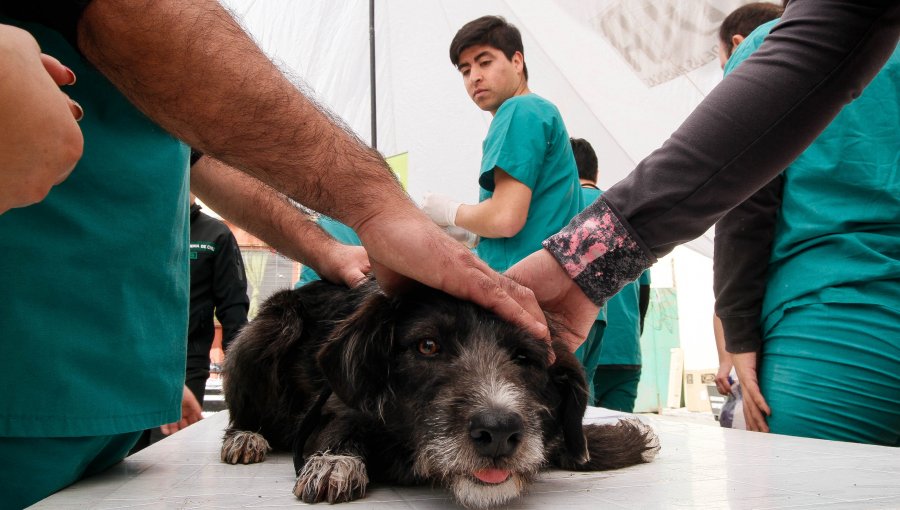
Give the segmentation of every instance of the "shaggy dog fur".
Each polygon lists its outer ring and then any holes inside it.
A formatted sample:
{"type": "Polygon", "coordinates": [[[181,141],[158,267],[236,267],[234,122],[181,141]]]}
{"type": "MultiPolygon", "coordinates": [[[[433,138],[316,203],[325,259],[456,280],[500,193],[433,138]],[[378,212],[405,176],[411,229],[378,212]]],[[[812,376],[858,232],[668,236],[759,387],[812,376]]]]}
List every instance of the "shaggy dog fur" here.
{"type": "Polygon", "coordinates": [[[363,497],[369,481],[405,484],[437,483],[446,486],[463,506],[481,508],[502,504],[522,494],[541,468],[552,466],[568,470],[591,471],[620,468],[651,460],[660,447],[652,430],[635,420],[608,426],[581,425],[588,397],[583,372],[577,360],[561,345],[553,344],[557,362],[548,366],[548,346],[477,306],[426,288],[401,298],[388,298],[371,282],[352,290],[320,282],[272,296],[231,347],[225,365],[225,393],[231,420],[222,445],[222,460],[231,464],[261,462],[271,447],[293,452],[297,478],[293,493],[304,502],[344,502],[363,497]]]}

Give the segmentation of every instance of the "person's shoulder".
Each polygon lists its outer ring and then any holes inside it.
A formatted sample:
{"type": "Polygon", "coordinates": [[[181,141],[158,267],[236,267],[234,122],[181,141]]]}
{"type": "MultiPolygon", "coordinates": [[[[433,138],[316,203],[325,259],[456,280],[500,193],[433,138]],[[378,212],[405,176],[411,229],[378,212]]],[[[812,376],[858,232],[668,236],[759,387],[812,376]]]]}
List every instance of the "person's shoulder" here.
{"type": "Polygon", "coordinates": [[[780,22],[780,18],[776,18],[760,25],[749,34],[744,41],[744,43],[749,43],[748,47],[753,51],[761,45],[763,41],[769,34],[772,29],[780,22]]]}
{"type": "Polygon", "coordinates": [[[497,116],[502,115],[540,117],[545,118],[560,115],[558,109],[553,103],[542,97],[533,93],[521,95],[512,97],[506,100],[497,111],[497,116]]]}

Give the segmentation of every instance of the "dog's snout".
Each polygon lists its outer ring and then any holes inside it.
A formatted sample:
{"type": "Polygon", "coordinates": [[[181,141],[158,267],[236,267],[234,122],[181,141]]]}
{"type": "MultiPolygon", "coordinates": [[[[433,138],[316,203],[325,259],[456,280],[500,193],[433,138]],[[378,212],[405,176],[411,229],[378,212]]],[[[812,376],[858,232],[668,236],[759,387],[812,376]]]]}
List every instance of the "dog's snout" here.
{"type": "Polygon", "coordinates": [[[474,415],[470,422],[470,436],[478,452],[483,455],[491,457],[501,457],[511,455],[518,446],[521,440],[523,431],[523,422],[520,416],[516,413],[491,410],[480,412],[474,415]]]}

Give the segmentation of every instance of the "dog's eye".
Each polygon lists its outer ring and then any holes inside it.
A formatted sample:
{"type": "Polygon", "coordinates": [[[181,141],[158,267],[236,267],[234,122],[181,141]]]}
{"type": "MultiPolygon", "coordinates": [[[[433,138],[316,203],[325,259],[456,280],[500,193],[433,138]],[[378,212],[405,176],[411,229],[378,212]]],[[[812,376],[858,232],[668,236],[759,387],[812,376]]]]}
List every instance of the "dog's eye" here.
{"type": "Polygon", "coordinates": [[[426,356],[432,356],[438,354],[440,351],[440,345],[436,341],[429,339],[424,339],[419,341],[417,348],[419,353],[426,356]]]}

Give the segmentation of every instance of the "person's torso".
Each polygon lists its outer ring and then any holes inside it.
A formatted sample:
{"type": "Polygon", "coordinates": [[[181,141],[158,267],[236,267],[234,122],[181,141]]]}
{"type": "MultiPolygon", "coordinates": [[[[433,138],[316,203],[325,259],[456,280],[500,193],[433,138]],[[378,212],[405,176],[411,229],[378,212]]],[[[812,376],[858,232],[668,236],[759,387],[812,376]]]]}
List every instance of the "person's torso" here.
{"type": "Polygon", "coordinates": [[[565,226],[583,207],[577,171],[566,128],[556,107],[534,93],[510,98],[498,109],[484,142],[480,183],[480,201],[494,196],[493,169],[498,167],[531,189],[532,195],[525,226],[515,236],[507,238],[483,238],[478,245],[478,253],[494,270],[503,271],[531,253],[540,249],[542,241],[565,226]]]}
{"type": "MultiPolygon", "coordinates": [[[[786,309],[797,305],[822,302],[867,303],[900,309],[900,49],[898,49],[859,97],[845,107],[825,130],[784,172],[785,184],[770,257],[767,287],[763,306],[764,332],[773,327],[786,309]]],[[[739,46],[738,60],[745,58],[757,48],[774,22],[759,28],[739,46]]]]}
{"type": "Polygon", "coordinates": [[[44,27],[1,20],[30,30],[44,50],[75,71],[79,81],[64,91],[83,106],[86,116],[79,122],[84,135],[84,155],[67,180],[54,187],[42,203],[0,214],[0,294],[5,304],[0,310],[0,339],[4,354],[0,369],[0,386],[8,388],[0,406],[0,435],[43,436],[99,435],[133,431],[177,416],[183,379],[188,297],[188,149],[140,113],[108,81],[55,32],[44,27]]]}

